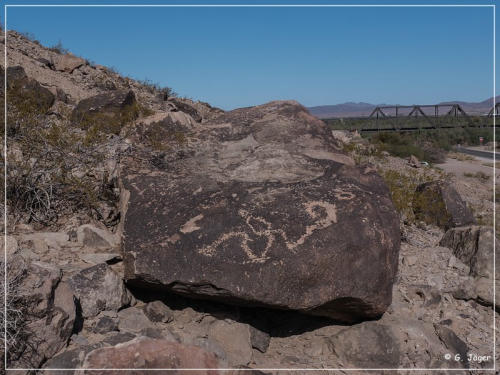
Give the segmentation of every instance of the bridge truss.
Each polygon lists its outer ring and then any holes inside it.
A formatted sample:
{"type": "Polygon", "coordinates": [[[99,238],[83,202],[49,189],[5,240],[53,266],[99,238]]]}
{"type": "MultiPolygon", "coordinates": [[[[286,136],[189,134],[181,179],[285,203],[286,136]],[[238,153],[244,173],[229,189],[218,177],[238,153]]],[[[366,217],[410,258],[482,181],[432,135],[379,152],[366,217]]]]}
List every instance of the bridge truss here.
{"type": "Polygon", "coordinates": [[[389,131],[415,131],[435,129],[465,128],[468,127],[493,127],[495,122],[492,118],[500,115],[500,103],[498,103],[491,109],[487,115],[470,115],[464,111],[460,104],[451,103],[449,104],[417,105],[401,106],[378,106],[373,109],[369,116],[361,117],[354,117],[339,119],[330,119],[329,122],[338,121],[340,128],[355,130],[366,132],[389,131]]]}
{"type": "Polygon", "coordinates": [[[417,127],[420,128],[430,128],[437,129],[442,127],[443,118],[457,118],[461,116],[464,118],[467,125],[471,126],[472,124],[470,117],[462,108],[459,104],[439,104],[435,105],[422,105],[400,106],[377,106],[368,117],[375,120],[375,128],[378,130],[379,119],[391,119],[394,123],[394,130],[401,130],[405,128],[404,122],[401,120],[421,117],[428,126],[424,126],[422,122],[416,122],[416,124],[422,124],[417,127]],[[428,113],[430,109],[432,113],[428,113]],[[393,113],[388,113],[390,111],[393,113]]]}

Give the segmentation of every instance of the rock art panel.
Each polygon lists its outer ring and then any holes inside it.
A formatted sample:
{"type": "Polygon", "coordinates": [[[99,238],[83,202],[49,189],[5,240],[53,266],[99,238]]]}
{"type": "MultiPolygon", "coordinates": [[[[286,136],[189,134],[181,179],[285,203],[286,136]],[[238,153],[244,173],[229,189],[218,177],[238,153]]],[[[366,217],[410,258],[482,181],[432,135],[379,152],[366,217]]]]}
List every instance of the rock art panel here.
{"type": "Polygon", "coordinates": [[[124,232],[123,246],[126,281],[132,285],[160,289],[199,298],[210,298],[234,304],[296,310],[350,322],[381,316],[390,303],[400,243],[399,222],[385,183],[372,168],[355,166],[342,162],[343,158],[320,158],[307,156],[313,150],[344,156],[325,124],[311,116],[296,102],[273,102],[266,105],[225,113],[213,121],[201,124],[193,134],[193,151],[158,170],[139,163],[132,157],[123,161],[121,184],[128,202],[123,202],[124,232]]]}

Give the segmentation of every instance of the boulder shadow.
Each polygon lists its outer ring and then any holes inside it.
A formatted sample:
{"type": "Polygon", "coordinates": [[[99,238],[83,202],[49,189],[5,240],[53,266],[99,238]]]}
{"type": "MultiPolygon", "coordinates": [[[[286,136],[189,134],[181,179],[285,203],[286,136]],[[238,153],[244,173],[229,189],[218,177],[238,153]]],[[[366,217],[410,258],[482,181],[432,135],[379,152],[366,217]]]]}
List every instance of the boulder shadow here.
{"type": "Polygon", "coordinates": [[[234,304],[229,304],[214,300],[206,299],[196,299],[169,292],[141,287],[134,285],[127,285],[129,290],[138,301],[146,302],[161,301],[170,308],[178,311],[190,308],[198,313],[210,315],[220,320],[225,319],[230,319],[242,323],[247,324],[259,330],[268,334],[272,337],[287,337],[301,334],[313,331],[322,327],[335,325],[340,326],[350,326],[351,324],[333,320],[329,318],[305,314],[297,311],[272,309],[264,307],[251,307],[234,304]]]}

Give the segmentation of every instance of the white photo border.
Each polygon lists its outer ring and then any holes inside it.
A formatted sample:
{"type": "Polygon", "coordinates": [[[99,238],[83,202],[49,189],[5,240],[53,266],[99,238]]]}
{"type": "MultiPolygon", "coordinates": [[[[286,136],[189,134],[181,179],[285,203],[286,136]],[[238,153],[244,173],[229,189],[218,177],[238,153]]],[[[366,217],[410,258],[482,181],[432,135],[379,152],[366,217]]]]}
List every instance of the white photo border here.
{"type": "Polygon", "coordinates": [[[102,8],[107,7],[121,7],[134,8],[138,7],[155,8],[195,8],[199,7],[208,8],[350,8],[440,8],[492,8],[493,14],[493,141],[496,145],[496,118],[495,114],[496,94],[496,4],[4,4],[4,113],[5,117],[4,130],[4,242],[4,356],[4,370],[9,371],[41,371],[45,370],[56,371],[138,371],[166,371],[170,370],[183,371],[198,371],[207,370],[230,371],[323,371],[449,371],[496,371],[496,365],[496,287],[495,283],[496,269],[495,259],[496,239],[496,209],[495,204],[496,182],[496,154],[494,146],[493,159],[493,229],[494,233],[493,240],[493,268],[494,272],[493,283],[493,368],[486,369],[482,368],[469,369],[417,368],[253,368],[249,369],[233,368],[221,368],[217,369],[199,368],[166,369],[130,368],[98,368],[62,369],[52,368],[48,369],[38,368],[7,368],[7,361],[7,245],[7,94],[7,9],[17,7],[63,7],[67,8],[86,7],[102,8]]]}

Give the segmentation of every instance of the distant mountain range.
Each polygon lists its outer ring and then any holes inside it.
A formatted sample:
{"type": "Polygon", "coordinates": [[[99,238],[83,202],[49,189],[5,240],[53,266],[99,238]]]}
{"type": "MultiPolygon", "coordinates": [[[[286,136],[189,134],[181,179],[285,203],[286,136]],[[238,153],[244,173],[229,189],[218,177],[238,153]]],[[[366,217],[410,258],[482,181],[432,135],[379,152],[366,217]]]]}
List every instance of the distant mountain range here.
{"type": "MultiPolygon", "coordinates": [[[[308,109],[310,113],[319,118],[350,117],[357,117],[368,116],[376,106],[380,106],[397,105],[395,104],[376,104],[378,105],[362,102],[347,102],[340,104],[309,107],[308,109]]],[[[467,114],[478,115],[487,114],[493,105],[493,97],[490,98],[480,102],[470,102],[456,101],[442,102],[437,104],[459,104],[467,114]]],[[[497,104],[500,100],[500,96],[496,96],[497,104]]]]}

